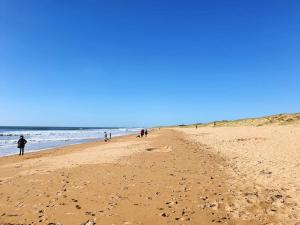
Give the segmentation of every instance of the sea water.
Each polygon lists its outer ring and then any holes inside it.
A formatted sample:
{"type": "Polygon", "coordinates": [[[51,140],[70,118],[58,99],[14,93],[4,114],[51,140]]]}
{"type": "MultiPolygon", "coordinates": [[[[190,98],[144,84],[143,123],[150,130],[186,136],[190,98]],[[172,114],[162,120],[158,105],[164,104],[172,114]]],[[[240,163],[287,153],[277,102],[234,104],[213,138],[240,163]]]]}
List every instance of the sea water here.
{"type": "Polygon", "coordinates": [[[0,126],[0,156],[5,156],[9,155],[18,154],[19,150],[17,147],[17,142],[21,134],[27,141],[25,149],[25,153],[30,152],[37,151],[45,149],[52,148],[74,144],[82,143],[90,141],[100,140],[104,140],[104,132],[107,132],[108,136],[111,132],[112,137],[120,136],[125,135],[136,133],[141,129],[137,128],[124,128],[102,127],[6,127],[0,126]]]}

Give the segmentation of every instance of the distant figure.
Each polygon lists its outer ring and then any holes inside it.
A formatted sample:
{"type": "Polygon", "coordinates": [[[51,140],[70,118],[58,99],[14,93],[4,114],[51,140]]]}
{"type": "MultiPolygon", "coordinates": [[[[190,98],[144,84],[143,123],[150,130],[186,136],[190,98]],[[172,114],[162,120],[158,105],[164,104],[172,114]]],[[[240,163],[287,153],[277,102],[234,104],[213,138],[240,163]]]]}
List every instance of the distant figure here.
{"type": "Polygon", "coordinates": [[[143,128],[141,131],[141,135],[140,133],[142,139],[143,135],[144,137],[144,132],[145,132],[143,128]]]}
{"type": "Polygon", "coordinates": [[[19,156],[20,155],[24,155],[24,149],[27,142],[26,139],[25,140],[23,136],[20,136],[20,139],[18,141],[18,147],[20,150],[19,156]]]}
{"type": "Polygon", "coordinates": [[[196,126],[196,130],[198,128],[197,124],[196,126]]]}
{"type": "Polygon", "coordinates": [[[107,132],[104,132],[104,139],[106,143],[108,140],[107,132]]]}
{"type": "Polygon", "coordinates": [[[216,126],[216,122],[214,120],[214,128],[216,126]]]}
{"type": "Polygon", "coordinates": [[[110,135],[110,140],[112,136],[111,137],[111,132],[110,135]]]}
{"type": "Polygon", "coordinates": [[[148,133],[147,129],[145,129],[145,137],[147,137],[148,133]]]}

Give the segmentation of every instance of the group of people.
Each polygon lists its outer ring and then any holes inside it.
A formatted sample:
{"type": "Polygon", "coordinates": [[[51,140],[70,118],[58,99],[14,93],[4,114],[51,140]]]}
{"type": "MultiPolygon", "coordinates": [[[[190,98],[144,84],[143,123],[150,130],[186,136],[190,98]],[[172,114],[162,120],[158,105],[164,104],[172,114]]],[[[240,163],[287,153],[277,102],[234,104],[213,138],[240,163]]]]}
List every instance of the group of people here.
{"type": "Polygon", "coordinates": [[[109,133],[109,137],[108,139],[108,135],[106,131],[104,133],[104,141],[106,142],[111,139],[111,133],[109,133]]]}
{"type": "MultiPolygon", "coordinates": [[[[147,137],[148,133],[148,130],[146,129],[141,129],[141,130],[137,137],[142,137],[140,138],[144,137],[147,137]]],[[[111,138],[111,133],[109,133],[109,139],[108,136],[107,132],[104,132],[104,141],[106,142],[110,140],[111,138]]]]}
{"type": "Polygon", "coordinates": [[[147,129],[142,129],[140,132],[140,137],[145,137],[143,136],[147,137],[148,133],[147,129]]]}
{"type": "MultiPolygon", "coordinates": [[[[19,153],[20,157],[22,155],[24,155],[24,149],[27,142],[27,140],[23,137],[25,136],[21,135],[19,140],[18,141],[18,148],[20,149],[19,153]]],[[[143,136],[147,137],[148,133],[147,129],[142,129],[140,132],[140,137],[145,137],[143,136]]],[[[110,140],[112,137],[110,132],[109,134],[109,138],[107,132],[104,132],[104,141],[106,142],[110,140]]]]}

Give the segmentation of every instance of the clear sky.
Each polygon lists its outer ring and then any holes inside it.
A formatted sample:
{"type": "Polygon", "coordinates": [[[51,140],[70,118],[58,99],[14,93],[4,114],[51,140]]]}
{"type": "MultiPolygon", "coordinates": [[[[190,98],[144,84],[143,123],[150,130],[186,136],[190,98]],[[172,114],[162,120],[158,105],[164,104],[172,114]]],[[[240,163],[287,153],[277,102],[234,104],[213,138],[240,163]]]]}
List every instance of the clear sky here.
{"type": "Polygon", "coordinates": [[[0,125],[99,126],[147,126],[201,122],[216,120],[258,116],[286,112],[300,112],[300,0],[254,0],[248,1],[234,0],[185,1],[167,0],[153,1],[134,0],[87,0],[77,1],[55,0],[0,0],[0,125]]]}

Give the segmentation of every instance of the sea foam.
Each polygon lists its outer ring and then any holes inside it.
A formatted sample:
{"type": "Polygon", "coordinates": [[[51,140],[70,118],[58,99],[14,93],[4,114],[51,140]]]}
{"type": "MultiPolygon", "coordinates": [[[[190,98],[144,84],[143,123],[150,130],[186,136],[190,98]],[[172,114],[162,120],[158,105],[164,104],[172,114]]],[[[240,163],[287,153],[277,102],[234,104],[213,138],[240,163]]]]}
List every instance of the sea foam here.
{"type": "Polygon", "coordinates": [[[67,127],[4,127],[0,127],[0,156],[12,155],[13,154],[18,154],[17,143],[19,136],[23,135],[28,142],[25,149],[25,152],[37,151],[43,149],[51,148],[73,144],[81,143],[96,140],[100,140],[104,138],[104,132],[111,133],[112,137],[120,136],[135,133],[139,131],[139,128],[96,128],[74,127],[71,128],[67,127]]]}

